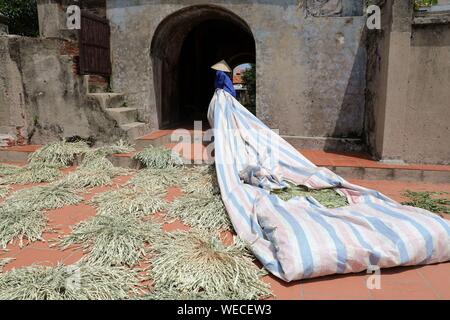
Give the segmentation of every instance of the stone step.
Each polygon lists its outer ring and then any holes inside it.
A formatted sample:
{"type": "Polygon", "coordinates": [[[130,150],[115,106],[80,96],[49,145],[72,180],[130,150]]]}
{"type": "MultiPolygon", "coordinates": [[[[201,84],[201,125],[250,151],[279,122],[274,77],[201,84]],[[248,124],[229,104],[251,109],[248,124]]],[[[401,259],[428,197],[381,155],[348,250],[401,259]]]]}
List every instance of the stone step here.
{"type": "Polygon", "coordinates": [[[125,106],[125,98],[124,94],[118,93],[88,93],[87,95],[88,99],[91,99],[97,101],[103,109],[114,108],[120,108],[125,106]]]}
{"type": "MultiPolygon", "coordinates": [[[[306,150],[298,150],[314,163],[320,167],[326,167],[346,179],[375,180],[386,180],[408,182],[441,183],[450,183],[450,165],[431,165],[409,164],[399,165],[382,163],[375,161],[366,159],[362,159],[352,154],[344,155],[346,154],[306,150]]],[[[211,163],[212,148],[200,143],[189,144],[183,143],[166,143],[164,146],[180,154],[186,161],[188,165],[197,164],[204,164],[211,163]]],[[[17,146],[0,148],[0,162],[9,162],[24,163],[27,161],[29,154],[35,151],[41,147],[40,145],[29,145],[27,146],[17,146]]],[[[136,169],[140,168],[139,162],[133,159],[134,152],[129,154],[120,154],[110,156],[110,160],[117,166],[136,169]]]]}
{"type": "Polygon", "coordinates": [[[41,145],[24,145],[26,146],[21,146],[1,147],[0,150],[0,162],[11,162],[26,163],[30,154],[42,147],[41,145]]]}
{"type": "Polygon", "coordinates": [[[138,117],[138,110],[135,108],[131,108],[123,107],[121,108],[111,108],[105,109],[108,114],[120,125],[136,122],[136,121],[138,117]]]}
{"type": "Polygon", "coordinates": [[[146,135],[140,137],[135,140],[135,144],[137,149],[142,149],[150,145],[155,146],[161,146],[172,143],[176,143],[182,141],[185,143],[200,143],[206,146],[210,143],[210,139],[205,136],[205,131],[198,130],[177,129],[173,130],[158,130],[146,135]]]}
{"type": "Polygon", "coordinates": [[[377,168],[353,166],[324,166],[346,179],[373,180],[383,180],[392,181],[413,182],[436,183],[450,183],[450,171],[440,170],[412,169],[407,167],[403,168],[395,168],[383,167],[377,168]]]}
{"type": "Polygon", "coordinates": [[[131,123],[122,124],[121,123],[120,128],[126,132],[130,141],[134,141],[136,138],[142,136],[146,131],[147,133],[148,128],[146,124],[141,122],[129,122],[131,123]]]}

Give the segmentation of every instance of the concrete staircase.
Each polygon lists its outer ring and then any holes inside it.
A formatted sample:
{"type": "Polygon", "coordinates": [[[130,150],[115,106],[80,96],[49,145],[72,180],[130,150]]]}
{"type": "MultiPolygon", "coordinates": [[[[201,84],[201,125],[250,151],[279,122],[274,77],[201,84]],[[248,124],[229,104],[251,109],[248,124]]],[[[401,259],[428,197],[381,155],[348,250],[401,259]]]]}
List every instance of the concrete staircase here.
{"type": "Polygon", "coordinates": [[[106,113],[111,118],[115,120],[120,128],[125,132],[129,141],[133,141],[146,133],[148,129],[145,123],[139,121],[138,112],[138,108],[131,108],[127,107],[124,98],[124,94],[118,93],[87,93],[87,98],[96,101],[106,113]]]}

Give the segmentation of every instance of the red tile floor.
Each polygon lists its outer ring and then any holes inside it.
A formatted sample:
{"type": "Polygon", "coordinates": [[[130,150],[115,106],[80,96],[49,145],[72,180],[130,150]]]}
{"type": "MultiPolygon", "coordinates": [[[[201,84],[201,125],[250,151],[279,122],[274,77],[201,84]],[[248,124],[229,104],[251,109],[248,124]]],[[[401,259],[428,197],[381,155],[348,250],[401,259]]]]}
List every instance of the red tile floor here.
{"type": "MultiPolygon", "coordinates": [[[[381,276],[380,289],[368,289],[366,282],[370,275],[363,273],[358,274],[329,276],[315,279],[286,283],[271,276],[265,276],[264,281],[270,283],[276,299],[435,299],[450,299],[450,263],[417,267],[406,267],[381,270],[381,276]]],[[[73,248],[62,251],[52,245],[50,240],[56,238],[58,234],[47,232],[43,235],[44,241],[38,241],[20,248],[17,244],[7,246],[8,252],[0,254],[0,258],[10,257],[15,259],[4,267],[4,271],[34,264],[53,265],[58,263],[71,264],[77,262],[82,256],[82,252],[73,248]]],[[[83,203],[47,212],[48,225],[62,234],[70,233],[70,227],[94,215],[96,211],[90,205],[83,203]]],[[[370,188],[374,188],[399,201],[403,200],[401,193],[406,189],[450,192],[450,184],[434,184],[387,181],[368,181],[350,180],[350,181],[370,188]]],[[[123,184],[127,181],[130,177],[117,177],[112,186],[94,188],[83,196],[88,201],[92,196],[123,184]]],[[[169,232],[177,229],[189,229],[179,222],[173,222],[164,226],[165,231],[169,232]]],[[[180,190],[171,187],[166,198],[170,201],[180,195],[180,190]]],[[[13,186],[14,190],[30,186],[13,186]]]]}

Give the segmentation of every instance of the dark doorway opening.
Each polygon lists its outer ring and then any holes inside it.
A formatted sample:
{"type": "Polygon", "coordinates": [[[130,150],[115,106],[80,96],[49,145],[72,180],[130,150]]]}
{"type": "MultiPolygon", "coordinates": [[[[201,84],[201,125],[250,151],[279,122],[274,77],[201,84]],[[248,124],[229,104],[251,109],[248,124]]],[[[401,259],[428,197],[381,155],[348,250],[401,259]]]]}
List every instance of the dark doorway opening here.
{"type": "Polygon", "coordinates": [[[160,128],[169,128],[191,123],[195,120],[206,120],[206,115],[210,100],[214,92],[214,85],[215,71],[211,69],[212,65],[222,59],[226,60],[232,69],[245,62],[255,63],[255,41],[249,28],[243,20],[227,10],[214,6],[197,6],[184,9],[168,17],[161,23],[156,32],[152,44],[152,53],[155,89],[160,128]]]}

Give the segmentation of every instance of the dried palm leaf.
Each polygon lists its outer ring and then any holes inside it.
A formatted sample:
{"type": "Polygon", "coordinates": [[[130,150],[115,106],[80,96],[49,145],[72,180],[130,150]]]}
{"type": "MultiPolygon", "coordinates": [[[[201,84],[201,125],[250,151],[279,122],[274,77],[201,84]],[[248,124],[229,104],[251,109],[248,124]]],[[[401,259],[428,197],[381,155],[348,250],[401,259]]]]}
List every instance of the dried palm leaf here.
{"type": "Polygon", "coordinates": [[[55,267],[39,266],[30,266],[18,269],[14,269],[6,273],[0,274],[0,300],[110,300],[127,299],[131,296],[143,294],[143,288],[140,282],[144,279],[138,275],[138,271],[130,268],[118,266],[107,266],[83,264],[66,266],[61,264],[55,267]]]}
{"type": "Polygon", "coordinates": [[[281,200],[287,201],[292,198],[299,196],[300,197],[314,197],[319,203],[328,208],[336,208],[346,206],[349,204],[346,198],[338,193],[333,189],[309,189],[304,186],[297,186],[291,185],[290,187],[285,189],[273,191],[274,194],[278,196],[281,200]]]}
{"type": "Polygon", "coordinates": [[[76,188],[89,188],[111,184],[113,177],[120,175],[126,175],[131,173],[132,171],[128,169],[115,167],[110,161],[102,156],[90,156],[87,153],[87,157],[84,158],[81,164],[77,169],[77,170],[71,173],[64,178],[64,182],[76,188]]]}
{"type": "Polygon", "coordinates": [[[220,191],[217,179],[217,175],[214,166],[210,165],[208,166],[198,166],[187,170],[187,179],[183,182],[182,186],[182,190],[186,193],[199,193],[211,195],[219,195],[220,191]]]}
{"type": "Polygon", "coordinates": [[[226,296],[222,296],[218,294],[212,295],[207,294],[204,292],[181,292],[173,288],[163,290],[153,291],[148,294],[139,297],[136,299],[143,300],[226,300],[230,298],[226,296]]]}
{"type": "Polygon", "coordinates": [[[38,186],[17,191],[7,198],[5,202],[7,204],[18,204],[23,207],[27,207],[36,210],[61,208],[66,205],[73,205],[80,202],[84,199],[76,193],[80,191],[65,183],[58,182],[43,186],[38,186]]]}
{"type": "Polygon", "coordinates": [[[71,173],[65,177],[63,181],[68,184],[76,188],[91,188],[99,186],[108,185],[112,184],[112,179],[108,173],[101,171],[89,170],[91,171],[85,170],[78,170],[71,173]]]}
{"type": "Polygon", "coordinates": [[[134,159],[139,160],[142,164],[148,168],[152,168],[161,169],[179,166],[183,166],[183,162],[179,155],[164,147],[156,147],[150,146],[139,152],[134,155],[134,159]]]}
{"type": "Polygon", "coordinates": [[[0,180],[0,184],[25,184],[32,183],[51,182],[55,180],[60,177],[61,173],[58,167],[37,162],[33,162],[28,164],[27,166],[21,168],[14,174],[4,177],[0,180]]]}
{"type": "Polygon", "coordinates": [[[170,167],[172,168],[158,169],[151,168],[140,170],[138,172],[135,176],[130,179],[128,183],[138,187],[149,189],[154,189],[158,190],[162,187],[180,186],[187,182],[187,172],[185,169],[174,167],[170,167]]]}
{"type": "Polygon", "coordinates": [[[96,195],[91,201],[98,209],[97,213],[104,214],[124,214],[147,215],[162,211],[166,208],[166,202],[161,198],[166,192],[165,188],[161,187],[158,189],[150,189],[125,187],[109,191],[96,195]]]}
{"type": "Polygon", "coordinates": [[[96,149],[97,152],[104,155],[105,156],[115,154],[123,154],[130,153],[134,151],[135,151],[134,147],[127,142],[121,139],[117,142],[113,144],[100,147],[96,149]]]}
{"type": "Polygon", "coordinates": [[[244,246],[239,240],[229,246],[225,246],[219,238],[207,234],[179,232],[172,232],[160,241],[154,243],[152,247],[155,252],[151,262],[151,274],[154,284],[155,292],[176,290],[182,295],[197,295],[204,293],[208,298],[247,299],[259,299],[270,295],[269,285],[261,281],[260,277],[267,273],[255,265],[250,254],[244,250],[244,246]]]}
{"type": "Polygon", "coordinates": [[[73,244],[77,244],[81,246],[87,254],[83,259],[92,263],[98,263],[104,265],[123,265],[134,266],[145,254],[145,244],[153,242],[162,236],[162,230],[160,225],[150,220],[142,221],[134,216],[117,214],[113,216],[98,215],[75,226],[71,234],[65,237],[60,240],[60,246],[64,249],[73,244]]]}
{"type": "Polygon", "coordinates": [[[192,193],[176,199],[171,203],[169,204],[167,213],[169,217],[179,219],[185,224],[194,228],[205,229],[211,231],[228,230],[232,230],[232,226],[227,212],[220,196],[205,195],[192,193]]]}
{"type": "Polygon", "coordinates": [[[48,144],[34,152],[30,155],[29,160],[30,163],[37,163],[46,164],[52,166],[61,167],[65,167],[71,165],[75,159],[78,154],[83,154],[89,150],[89,146],[84,142],[80,141],[71,143],[65,141],[61,141],[48,144]]]}
{"type": "Polygon", "coordinates": [[[21,168],[22,167],[6,164],[0,163],[0,176],[5,176],[15,174],[19,172],[21,168]]]}
{"type": "Polygon", "coordinates": [[[20,247],[23,247],[23,240],[27,239],[30,243],[38,240],[42,240],[42,232],[46,229],[47,219],[42,211],[32,209],[26,204],[21,203],[19,204],[4,204],[0,206],[0,247],[5,248],[8,243],[12,243],[18,240],[20,247]]]}
{"type": "Polygon", "coordinates": [[[11,190],[12,189],[8,186],[0,186],[0,199],[6,197],[9,193],[11,190]]]}

